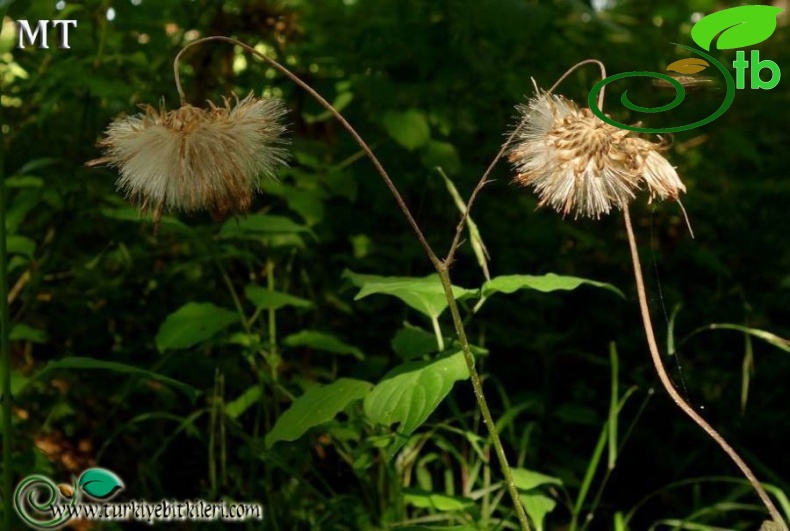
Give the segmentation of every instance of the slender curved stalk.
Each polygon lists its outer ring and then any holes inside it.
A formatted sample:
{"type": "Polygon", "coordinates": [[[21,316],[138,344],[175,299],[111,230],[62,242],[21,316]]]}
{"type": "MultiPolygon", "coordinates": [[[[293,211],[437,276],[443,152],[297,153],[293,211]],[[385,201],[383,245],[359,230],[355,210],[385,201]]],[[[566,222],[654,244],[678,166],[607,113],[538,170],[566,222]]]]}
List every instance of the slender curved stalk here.
{"type": "Polygon", "coordinates": [[[653,363],[662,385],[678,407],[712,438],[733,461],[752,486],[765,506],[774,522],[784,531],[788,529],[780,513],[762,485],[748,466],[726,440],[683,399],[673,385],[663,365],[657,345],[649,312],[640,262],[636,242],[628,208],[623,209],[626,229],[631,253],[640,308],[644,327],[651,356],[653,363]]]}
{"type": "MultiPolygon", "coordinates": [[[[10,332],[8,292],[7,257],[7,236],[5,219],[6,215],[5,158],[2,112],[2,104],[0,104],[0,349],[3,358],[2,365],[2,393],[0,397],[2,404],[3,450],[3,475],[2,484],[3,506],[3,529],[11,530],[12,524],[12,514],[13,510],[12,497],[12,446],[13,440],[11,378],[11,357],[9,336],[10,332]]],[[[0,10],[0,33],[8,7],[7,5],[0,10]]]]}
{"type": "MultiPolygon", "coordinates": [[[[448,262],[440,259],[427,241],[422,231],[392,180],[369,146],[337,109],[310,86],[281,64],[242,42],[225,36],[210,36],[189,43],[175,57],[173,66],[176,85],[182,104],[187,103],[181,84],[178,66],[180,58],[187,49],[195,45],[209,41],[222,41],[237,45],[270,64],[274,68],[303,89],[335,117],[364,151],[394,197],[399,208],[414,232],[420,244],[440,277],[445,293],[458,339],[461,344],[464,357],[471,379],[476,400],[494,445],[505,478],[507,489],[512,499],[522,531],[531,531],[531,527],[519,495],[498,433],[484,395],[480,378],[476,370],[474,358],[463,325],[454,295],[448,269],[448,262]]],[[[492,164],[476,190],[475,197],[486,180],[492,164]]],[[[463,227],[464,219],[459,226],[463,227]]]]}

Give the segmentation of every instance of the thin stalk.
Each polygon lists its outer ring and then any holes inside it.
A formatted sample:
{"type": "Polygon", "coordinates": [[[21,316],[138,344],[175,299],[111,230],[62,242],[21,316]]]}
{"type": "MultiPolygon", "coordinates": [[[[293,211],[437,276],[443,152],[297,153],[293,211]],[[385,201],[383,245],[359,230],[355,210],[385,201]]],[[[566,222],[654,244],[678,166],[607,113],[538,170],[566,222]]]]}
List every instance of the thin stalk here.
{"type": "MultiPolygon", "coordinates": [[[[2,403],[3,447],[3,475],[2,484],[3,506],[3,528],[8,530],[12,529],[12,513],[13,509],[12,500],[12,446],[13,440],[11,378],[11,364],[8,291],[6,214],[5,158],[2,111],[2,106],[0,102],[0,349],[3,358],[2,379],[2,394],[0,398],[2,403]]],[[[8,9],[7,5],[0,10],[0,32],[8,9]]]]}
{"type": "MultiPolygon", "coordinates": [[[[237,45],[265,61],[304,90],[333,115],[359,145],[368,157],[392,194],[399,208],[403,214],[429,259],[439,275],[444,288],[457,336],[461,345],[472,383],[476,399],[495,448],[522,531],[531,531],[531,527],[519,498],[517,489],[494,422],[485,398],[479,376],[474,365],[474,359],[453,292],[447,265],[450,261],[442,261],[436,254],[425,237],[421,229],[391,178],[368,145],[337,109],[310,86],[281,64],[242,42],[225,36],[210,36],[188,43],[176,56],[173,66],[176,85],[182,104],[187,101],[181,84],[178,66],[180,58],[185,51],[192,46],[212,40],[222,41],[237,45]]],[[[482,188],[487,172],[478,188],[482,188]]],[[[473,194],[476,196],[479,189],[473,194]]],[[[463,227],[464,221],[459,226],[463,227]]]]}
{"type": "Polygon", "coordinates": [[[628,208],[623,209],[626,229],[628,237],[642,318],[649,348],[653,363],[662,385],[678,407],[712,438],[733,461],[752,486],[765,506],[774,522],[784,531],[788,530],[783,518],[764,488],[749,467],[719,433],[692,408],[680,395],[673,385],[663,365],[658,349],[648,308],[646,293],[636,242],[628,208]]]}
{"type": "Polygon", "coordinates": [[[487,427],[496,453],[501,465],[507,489],[513,501],[518,519],[522,529],[529,530],[530,525],[522,503],[520,501],[517,488],[498,433],[484,394],[481,381],[475,367],[475,361],[467,338],[458,307],[452,292],[452,286],[447,266],[443,265],[439,270],[439,275],[447,298],[452,319],[470,375],[475,396],[482,415],[484,423],[487,427]]]}

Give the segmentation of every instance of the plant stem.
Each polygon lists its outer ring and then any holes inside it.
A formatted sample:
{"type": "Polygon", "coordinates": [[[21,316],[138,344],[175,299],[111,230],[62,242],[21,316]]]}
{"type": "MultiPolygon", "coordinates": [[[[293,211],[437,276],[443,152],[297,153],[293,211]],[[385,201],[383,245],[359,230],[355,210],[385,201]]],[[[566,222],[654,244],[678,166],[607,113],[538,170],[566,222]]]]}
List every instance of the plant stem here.
{"type": "Polygon", "coordinates": [[[453,322],[469,372],[475,396],[485,423],[489,431],[495,451],[500,462],[503,474],[505,476],[506,486],[514,504],[519,522],[523,530],[530,530],[530,525],[522,503],[521,503],[507,458],[484,394],[482,384],[475,367],[475,360],[468,341],[456,301],[453,295],[451,282],[447,266],[443,264],[439,270],[439,274],[447,299],[453,322]]]}
{"type": "Polygon", "coordinates": [[[774,522],[784,531],[788,529],[781,515],[763,487],[749,467],[719,433],[689,405],[683,399],[673,385],[663,365],[658,349],[649,312],[639,256],[629,212],[627,206],[623,211],[632,259],[641,313],[648,344],[653,363],[663,386],[678,407],[712,438],[732,460],[738,467],[754,489],[765,506],[774,522]]]}
{"type": "MultiPolygon", "coordinates": [[[[7,262],[6,198],[5,175],[5,156],[2,111],[2,103],[0,103],[0,350],[3,356],[2,379],[2,393],[0,397],[2,404],[3,450],[3,477],[2,484],[3,506],[3,528],[8,530],[12,529],[12,479],[13,475],[12,466],[12,449],[13,437],[12,428],[11,360],[10,343],[7,262]]],[[[8,7],[0,8],[0,33],[8,7]]]]}
{"type": "MultiPolygon", "coordinates": [[[[511,470],[484,395],[480,379],[474,365],[474,360],[453,293],[448,270],[450,261],[441,261],[426,239],[422,231],[392,180],[369,146],[337,109],[310,86],[281,64],[242,42],[225,36],[212,36],[196,40],[185,46],[176,56],[173,66],[176,85],[182,104],[185,103],[185,95],[181,85],[178,67],[180,57],[189,47],[205,42],[215,40],[228,42],[239,46],[270,64],[277,70],[304,90],[333,115],[359,145],[368,157],[392,194],[399,208],[414,232],[420,244],[440,277],[451,313],[457,336],[462,346],[464,356],[471,378],[475,396],[498,456],[522,531],[532,531],[523,506],[520,501],[511,470]]],[[[474,194],[482,187],[491,168],[489,168],[474,194]]],[[[458,226],[463,227],[465,222],[463,218],[458,226]]],[[[470,202],[464,216],[471,206],[470,202]]]]}

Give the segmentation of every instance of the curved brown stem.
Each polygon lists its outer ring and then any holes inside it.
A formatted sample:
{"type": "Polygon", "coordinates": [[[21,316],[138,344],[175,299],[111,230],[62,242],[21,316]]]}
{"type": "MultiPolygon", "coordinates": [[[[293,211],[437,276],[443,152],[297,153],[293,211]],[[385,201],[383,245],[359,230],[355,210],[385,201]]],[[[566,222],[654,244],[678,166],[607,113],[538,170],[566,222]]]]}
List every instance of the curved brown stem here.
{"type": "Polygon", "coordinates": [[[752,486],[765,506],[774,522],[784,531],[788,529],[780,513],[755,475],[744,461],[719,433],[690,406],[680,395],[672,383],[663,365],[655,337],[647,303],[646,292],[635,238],[628,207],[623,208],[625,224],[631,253],[639,302],[643,323],[652,360],[661,384],[679,408],[712,438],[733,461],[752,486]]]}
{"type": "Polygon", "coordinates": [[[222,41],[237,45],[268,63],[282,74],[299,86],[315,99],[333,115],[349,133],[369,158],[392,194],[424,250],[435,267],[439,266],[441,262],[429,244],[394,183],[371,149],[356,131],[336,109],[315,90],[284,66],[248,45],[236,39],[223,36],[211,36],[196,40],[186,45],[175,57],[173,66],[176,85],[182,104],[187,102],[182,88],[178,66],[182,54],[191,47],[209,41],[222,41]]]}

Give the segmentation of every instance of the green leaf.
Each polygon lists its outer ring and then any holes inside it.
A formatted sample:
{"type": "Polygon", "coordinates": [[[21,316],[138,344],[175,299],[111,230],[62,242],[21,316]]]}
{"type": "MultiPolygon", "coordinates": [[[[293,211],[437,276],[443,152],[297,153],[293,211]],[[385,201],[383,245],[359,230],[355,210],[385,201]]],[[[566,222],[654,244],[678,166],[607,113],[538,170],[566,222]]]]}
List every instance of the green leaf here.
{"type": "Polygon", "coordinates": [[[521,289],[529,288],[542,292],[550,292],[560,290],[572,290],[584,284],[609,290],[624,298],[626,297],[620,290],[611,284],[568,276],[560,276],[553,273],[540,276],[526,275],[509,275],[496,277],[483,285],[482,291],[483,297],[488,297],[492,294],[499,292],[509,294],[521,289]]]}
{"type": "Polygon", "coordinates": [[[403,488],[404,500],[406,503],[422,509],[430,509],[438,511],[460,511],[465,509],[474,503],[471,499],[467,498],[442,494],[411,488],[403,488]]]}
{"type": "Polygon", "coordinates": [[[190,302],[169,315],[162,324],[156,337],[157,350],[162,353],[168,350],[186,349],[207,340],[240,319],[239,315],[235,312],[216,306],[211,303],[202,303],[190,302]]]}
{"type": "Polygon", "coordinates": [[[695,333],[704,330],[732,330],[741,332],[752,336],[762,340],[786,352],[790,352],[790,341],[774,334],[763,330],[732,324],[728,324],[714,323],[695,331],[695,333]]]}
{"type": "Polygon", "coordinates": [[[15,175],[7,178],[5,182],[7,188],[39,188],[43,186],[44,180],[40,177],[25,175],[15,175]]]}
{"type": "Polygon", "coordinates": [[[36,244],[32,239],[18,235],[9,235],[7,238],[7,250],[8,254],[18,254],[30,258],[32,257],[35,251],[36,244]]]}
{"type": "MultiPolygon", "coordinates": [[[[465,220],[470,236],[470,241],[474,254],[486,280],[491,280],[488,266],[488,262],[490,258],[486,247],[482,239],[478,226],[472,219],[471,215],[467,215],[465,220]]],[[[447,189],[460,213],[463,214],[467,211],[467,206],[454,184],[445,173],[442,168],[436,168],[443,179],[447,189]]]]}
{"type": "Polygon", "coordinates": [[[469,374],[462,352],[458,352],[440,359],[422,362],[410,362],[397,367],[388,373],[381,382],[377,384],[364,401],[365,413],[372,422],[387,425],[399,423],[399,437],[388,451],[390,459],[403,445],[409,437],[428,417],[448,394],[456,381],[468,378],[469,374]]]}
{"type": "Polygon", "coordinates": [[[709,51],[714,38],[721,33],[716,45],[717,49],[728,49],[741,48],[753,46],[768,39],[775,32],[777,24],[776,17],[783,10],[777,7],[761,5],[749,5],[725,9],[705,16],[692,27],[691,34],[692,39],[702,48],[709,51]]]}
{"type": "Polygon", "coordinates": [[[102,468],[95,467],[85,470],[80,476],[78,482],[78,487],[89,496],[97,500],[106,500],[111,499],[114,495],[125,487],[123,481],[112,471],[102,468]]]}
{"type": "Polygon", "coordinates": [[[441,167],[449,173],[455,175],[461,171],[462,165],[460,157],[455,147],[451,144],[446,142],[430,140],[421,155],[421,162],[428,168],[441,167]]]}
{"type": "Polygon", "coordinates": [[[254,385],[249,388],[236,399],[225,404],[225,414],[231,418],[236,419],[240,416],[250,407],[260,400],[261,396],[261,389],[259,385],[254,385]]]}
{"type": "Polygon", "coordinates": [[[257,308],[262,310],[277,309],[287,306],[293,306],[299,308],[311,308],[315,305],[311,301],[293,296],[289,294],[250,284],[245,287],[245,295],[257,308]]]}
{"type": "Polygon", "coordinates": [[[291,234],[308,233],[315,236],[313,232],[307,227],[299,224],[287,217],[261,214],[252,214],[242,219],[238,220],[231,219],[225,222],[222,227],[219,234],[220,238],[237,238],[241,237],[254,236],[278,234],[291,234]]]}
{"type": "Polygon", "coordinates": [[[512,473],[514,482],[517,488],[521,490],[529,490],[539,486],[549,484],[558,485],[562,485],[562,481],[560,479],[522,468],[513,468],[512,473]]]}
{"type": "Polygon", "coordinates": [[[543,523],[545,516],[553,510],[556,506],[555,500],[541,493],[531,493],[529,494],[521,494],[519,497],[524,506],[525,510],[536,527],[536,531],[543,531],[545,528],[543,523]]]}
{"type": "Polygon", "coordinates": [[[402,146],[409,150],[413,150],[421,147],[427,144],[430,139],[430,128],[426,119],[422,113],[414,108],[403,112],[389,111],[384,114],[382,120],[384,126],[390,136],[402,146]]]}
{"type": "Polygon", "coordinates": [[[179,381],[152,371],[125,364],[84,357],[69,357],[61,360],[48,362],[44,367],[33,375],[26,383],[24,389],[31,382],[42,379],[57,370],[107,370],[113,372],[125,374],[134,374],[157,381],[177,389],[184,393],[193,401],[201,392],[191,386],[179,381]]]}
{"type": "MultiPolygon", "coordinates": [[[[105,217],[118,220],[138,222],[145,221],[147,218],[140,214],[139,209],[124,207],[118,208],[104,208],[100,209],[100,213],[105,217]]],[[[160,220],[160,227],[175,229],[186,232],[193,230],[189,226],[183,223],[173,216],[163,215],[160,220]]]]}
{"type": "MultiPolygon", "coordinates": [[[[388,277],[358,274],[345,269],[342,277],[349,280],[353,285],[361,288],[355,297],[355,301],[374,294],[383,294],[395,296],[414,309],[433,319],[437,319],[448,306],[446,296],[438,274],[432,274],[425,277],[388,277]]],[[[452,290],[455,298],[459,300],[474,295],[477,291],[454,286],[452,290]]]]}
{"type": "Polygon", "coordinates": [[[42,344],[48,342],[48,336],[46,331],[36,329],[25,324],[21,323],[13,326],[10,335],[10,341],[29,341],[33,343],[37,343],[42,344]]]}
{"type": "Polygon", "coordinates": [[[406,361],[417,359],[437,351],[437,341],[435,335],[420,328],[410,325],[407,322],[396,334],[391,343],[394,352],[406,361]]]}
{"type": "Polygon", "coordinates": [[[345,378],[341,378],[327,385],[317,385],[308,389],[306,393],[294,400],[289,409],[284,412],[277,420],[271,431],[265,437],[265,443],[267,448],[280,441],[292,441],[298,439],[310,429],[331,420],[352,402],[364,398],[371,389],[372,384],[364,381],[345,378]]]}
{"type": "Polygon", "coordinates": [[[363,352],[356,347],[349,345],[332,335],[312,330],[303,330],[299,332],[286,337],[283,341],[283,344],[290,347],[307,347],[337,354],[349,354],[360,360],[364,359],[363,352]]]}

